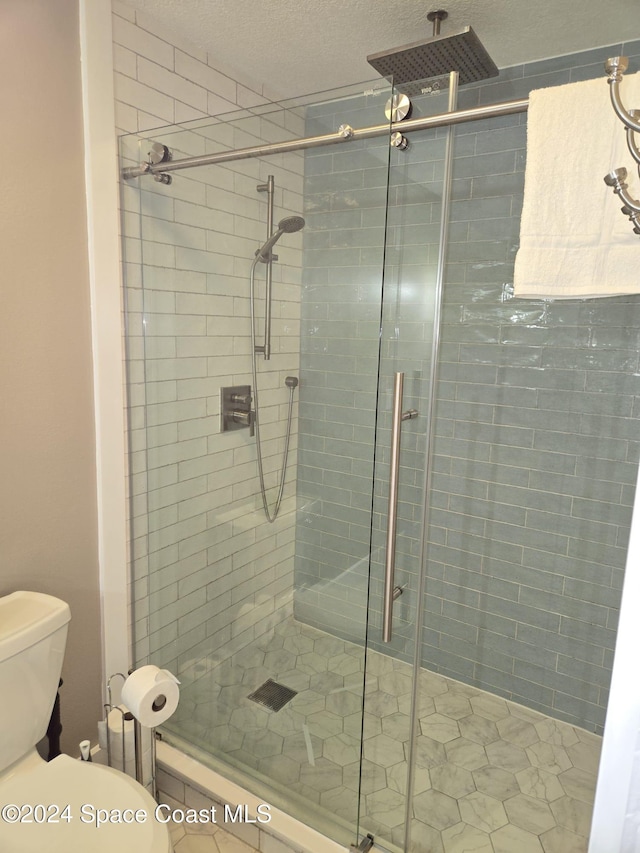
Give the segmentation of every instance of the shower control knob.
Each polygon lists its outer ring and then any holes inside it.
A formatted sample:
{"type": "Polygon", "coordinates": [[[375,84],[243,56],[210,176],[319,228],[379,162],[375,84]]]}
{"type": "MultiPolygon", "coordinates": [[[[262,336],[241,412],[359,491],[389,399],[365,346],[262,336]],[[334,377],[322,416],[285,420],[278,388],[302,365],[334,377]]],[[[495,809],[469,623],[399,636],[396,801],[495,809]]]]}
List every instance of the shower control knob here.
{"type": "Polygon", "coordinates": [[[252,399],[251,394],[231,394],[230,398],[233,403],[238,403],[242,404],[246,406],[250,406],[252,399]]]}
{"type": "Polygon", "coordinates": [[[255,431],[255,413],[253,410],[247,411],[242,411],[234,410],[229,414],[234,422],[243,426],[248,426],[250,431],[250,436],[253,436],[255,431]]]}

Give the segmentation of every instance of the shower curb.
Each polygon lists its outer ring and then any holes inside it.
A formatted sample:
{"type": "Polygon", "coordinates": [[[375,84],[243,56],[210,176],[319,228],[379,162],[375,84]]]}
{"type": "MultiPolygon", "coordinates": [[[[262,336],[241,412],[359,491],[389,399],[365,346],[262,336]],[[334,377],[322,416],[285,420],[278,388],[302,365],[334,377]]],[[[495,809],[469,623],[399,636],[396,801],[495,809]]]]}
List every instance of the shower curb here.
{"type": "MultiPolygon", "coordinates": [[[[157,745],[157,755],[159,802],[164,794],[186,806],[200,808],[203,796],[222,809],[225,804],[231,806],[234,811],[237,806],[247,806],[248,813],[254,818],[259,815],[258,808],[265,801],[167,743],[159,741],[157,745]]],[[[271,819],[268,824],[226,823],[222,825],[224,829],[262,853],[347,853],[348,848],[337,843],[275,807],[270,807],[271,819]]]]}

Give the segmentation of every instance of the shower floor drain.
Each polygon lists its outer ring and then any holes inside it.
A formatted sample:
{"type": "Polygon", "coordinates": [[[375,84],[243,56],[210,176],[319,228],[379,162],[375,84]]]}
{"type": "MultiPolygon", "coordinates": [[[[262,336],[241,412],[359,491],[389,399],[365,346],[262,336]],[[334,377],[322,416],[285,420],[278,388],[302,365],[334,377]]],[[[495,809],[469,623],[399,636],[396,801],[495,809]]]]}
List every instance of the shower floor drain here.
{"type": "Polygon", "coordinates": [[[274,711],[278,711],[292,699],[298,692],[269,679],[247,697],[250,699],[274,711]]]}

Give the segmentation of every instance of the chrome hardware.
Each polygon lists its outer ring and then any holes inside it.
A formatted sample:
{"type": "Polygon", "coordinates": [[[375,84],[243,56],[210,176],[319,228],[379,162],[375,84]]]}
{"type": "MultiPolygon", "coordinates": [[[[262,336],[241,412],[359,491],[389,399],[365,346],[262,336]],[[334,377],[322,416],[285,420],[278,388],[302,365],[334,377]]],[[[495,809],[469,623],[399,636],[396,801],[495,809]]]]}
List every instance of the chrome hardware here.
{"type": "Polygon", "coordinates": [[[287,376],[285,379],[285,386],[290,389],[294,389],[298,386],[299,382],[298,378],[294,376],[287,376]]]}
{"type": "Polygon", "coordinates": [[[433,32],[432,34],[434,37],[440,35],[440,23],[448,17],[448,13],[443,10],[437,10],[427,13],[427,20],[433,23],[433,32]]]}
{"type": "Polygon", "coordinates": [[[255,268],[258,261],[266,265],[264,344],[257,346],[253,344],[255,352],[259,352],[263,354],[265,360],[269,360],[271,356],[272,300],[273,286],[273,261],[278,261],[278,255],[273,253],[272,248],[284,234],[293,233],[304,227],[305,221],[303,217],[295,215],[287,216],[280,220],[276,231],[273,230],[275,184],[273,175],[269,175],[266,183],[256,185],[257,192],[267,192],[267,238],[263,245],[255,251],[255,259],[252,264],[250,274],[251,296],[251,323],[255,324],[254,303],[255,268]]]}
{"type": "MultiPolygon", "coordinates": [[[[389,133],[389,123],[385,122],[379,125],[354,129],[346,125],[348,132],[334,132],[322,135],[282,141],[188,157],[153,166],[147,164],[122,168],[121,175],[123,179],[129,180],[158,172],[172,172],[190,168],[286,153],[340,143],[351,138],[360,139],[387,137],[389,133]]],[[[514,100],[467,108],[408,120],[401,127],[406,132],[441,127],[488,118],[510,115],[526,112],[528,108],[528,98],[514,100]]]]}
{"type": "MultiPolygon", "coordinates": [[[[633,136],[634,132],[640,132],[640,109],[626,110],[621,100],[620,87],[622,77],[628,66],[628,58],[624,56],[618,56],[607,59],[605,63],[605,70],[609,76],[610,96],[614,111],[623,124],[626,132],[628,148],[635,161],[640,164],[640,151],[633,136]]],[[[604,180],[622,200],[624,205],[622,210],[630,219],[634,227],[634,233],[640,234],[640,226],[638,218],[640,211],[640,202],[632,198],[628,191],[626,182],[627,172],[624,168],[615,169],[606,175],[604,180]]],[[[638,169],[640,175],[640,165],[638,169]]]]}
{"type": "Polygon", "coordinates": [[[248,427],[252,437],[254,435],[255,421],[255,412],[251,409],[252,397],[250,385],[221,387],[221,413],[220,428],[221,432],[232,431],[248,427]]]}
{"type": "Polygon", "coordinates": [[[411,112],[412,106],[411,102],[407,95],[401,93],[397,93],[388,100],[385,107],[385,115],[387,119],[394,122],[398,122],[408,118],[411,112]]]}
{"type": "Polygon", "coordinates": [[[344,139],[348,139],[352,138],[354,134],[354,130],[350,125],[346,124],[341,124],[338,129],[337,133],[344,139]]]}
{"type": "Polygon", "coordinates": [[[235,423],[241,426],[248,426],[250,429],[250,436],[254,435],[254,411],[233,410],[228,413],[228,417],[235,423]]]}
{"type": "Polygon", "coordinates": [[[409,147],[409,142],[407,138],[400,132],[396,131],[390,135],[390,146],[399,150],[405,150],[409,147]]]}
{"type": "Polygon", "coordinates": [[[154,180],[165,185],[170,185],[172,182],[172,176],[163,172],[155,172],[153,168],[172,161],[172,152],[167,146],[159,142],[152,142],[147,155],[147,161],[143,162],[137,167],[130,167],[122,170],[123,178],[128,179],[141,175],[148,174],[153,174],[154,180]]]}
{"type": "Polygon", "coordinates": [[[373,848],[374,842],[374,836],[368,833],[361,841],[358,845],[354,843],[350,845],[350,850],[356,853],[367,853],[373,848]]]}
{"type": "Polygon", "coordinates": [[[261,255],[261,250],[256,248],[255,253],[256,258],[259,254],[260,256],[258,259],[260,263],[268,264],[272,261],[278,261],[279,257],[278,255],[271,252],[266,257],[261,255]]]}
{"type": "MultiPolygon", "coordinates": [[[[146,165],[149,167],[168,162],[172,160],[172,153],[166,145],[158,142],[153,142],[151,148],[147,155],[148,160],[146,165]]],[[[155,173],[153,176],[155,181],[164,185],[171,185],[173,180],[172,175],[165,173],[155,173]]]]}
{"type": "Polygon", "coordinates": [[[609,75],[610,94],[612,103],[614,110],[625,126],[632,130],[640,132],[640,123],[636,113],[635,117],[632,113],[637,111],[627,111],[622,104],[620,93],[620,84],[624,73],[628,67],[628,58],[623,56],[609,58],[605,63],[605,69],[609,75]]]}
{"type": "Polygon", "coordinates": [[[231,394],[231,402],[246,406],[250,406],[252,400],[251,393],[245,394],[231,394]]]}
{"type": "Polygon", "coordinates": [[[394,586],[395,560],[395,545],[397,521],[398,486],[400,461],[401,425],[404,420],[416,419],[419,414],[417,410],[411,409],[403,413],[402,408],[404,373],[398,371],[395,375],[393,399],[391,447],[391,455],[389,479],[389,495],[383,606],[383,642],[388,643],[392,640],[392,627],[393,601],[402,594],[402,588],[394,586]]]}
{"type": "MultiPolygon", "coordinates": [[[[636,143],[633,129],[626,127],[625,129],[628,148],[632,156],[638,165],[638,172],[640,176],[640,149],[636,143]]],[[[637,109],[629,110],[629,114],[634,120],[640,120],[640,110],[637,109]]]]}
{"type": "Polygon", "coordinates": [[[640,213],[634,211],[625,205],[621,209],[622,213],[629,218],[629,219],[634,226],[634,233],[640,234],[640,213]]]}
{"type": "Polygon", "coordinates": [[[169,148],[165,145],[158,142],[153,142],[151,148],[147,155],[149,165],[157,165],[158,163],[169,162],[172,158],[172,154],[169,148]]]}
{"type": "Polygon", "coordinates": [[[626,168],[622,167],[609,172],[603,179],[606,185],[612,188],[615,194],[619,195],[624,204],[625,208],[629,208],[633,213],[640,213],[640,202],[633,199],[628,192],[626,183],[627,173],[626,168]]]}
{"type": "MultiPolygon", "coordinates": [[[[264,332],[264,343],[260,351],[263,355],[265,360],[270,360],[271,352],[272,297],[272,262],[277,259],[270,250],[268,256],[263,262],[267,264],[265,278],[265,309],[264,332]]],[[[273,230],[275,184],[273,175],[269,175],[266,183],[257,185],[257,192],[267,192],[267,241],[271,238],[273,230]]],[[[261,254],[259,249],[256,254],[261,254]]]]}
{"type": "Polygon", "coordinates": [[[608,58],[605,62],[605,70],[610,76],[610,81],[618,82],[621,80],[622,76],[628,69],[628,57],[622,56],[608,58]]]}
{"type": "Polygon", "coordinates": [[[627,177],[627,169],[623,167],[611,171],[603,178],[606,185],[613,188],[615,193],[619,194],[627,186],[625,182],[627,177]]]}

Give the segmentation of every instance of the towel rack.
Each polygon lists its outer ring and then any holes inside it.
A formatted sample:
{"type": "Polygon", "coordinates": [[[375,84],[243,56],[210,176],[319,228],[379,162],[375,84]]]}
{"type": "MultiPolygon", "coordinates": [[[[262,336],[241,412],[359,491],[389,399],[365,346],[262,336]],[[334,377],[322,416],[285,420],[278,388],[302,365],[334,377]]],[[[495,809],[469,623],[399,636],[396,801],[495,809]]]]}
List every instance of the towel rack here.
{"type": "MultiPolygon", "coordinates": [[[[609,76],[608,80],[612,105],[615,112],[625,127],[628,148],[632,156],[638,165],[638,171],[640,176],[640,149],[635,141],[634,132],[640,132],[640,109],[626,110],[621,100],[620,86],[624,73],[628,67],[628,58],[624,56],[608,58],[605,64],[605,70],[609,76]]],[[[632,224],[634,233],[640,236],[640,201],[635,200],[628,191],[626,180],[628,174],[626,168],[620,167],[608,173],[604,178],[605,184],[613,189],[623,202],[622,213],[628,217],[632,224]]]]}

